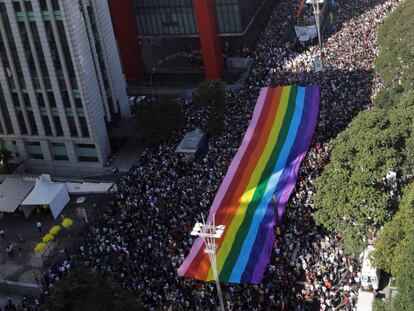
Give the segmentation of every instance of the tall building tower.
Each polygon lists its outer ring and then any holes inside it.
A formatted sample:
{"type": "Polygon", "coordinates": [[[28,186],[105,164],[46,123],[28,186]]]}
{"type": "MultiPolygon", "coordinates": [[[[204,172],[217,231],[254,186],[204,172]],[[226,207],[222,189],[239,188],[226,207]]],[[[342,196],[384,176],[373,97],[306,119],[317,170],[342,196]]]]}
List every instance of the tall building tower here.
{"type": "Polygon", "coordinates": [[[98,172],[102,169],[111,151],[108,134],[108,127],[114,120],[129,117],[129,111],[125,80],[112,27],[111,17],[106,0],[0,0],[0,139],[1,145],[26,162],[28,169],[33,172],[61,175],[86,175],[98,172]]]}

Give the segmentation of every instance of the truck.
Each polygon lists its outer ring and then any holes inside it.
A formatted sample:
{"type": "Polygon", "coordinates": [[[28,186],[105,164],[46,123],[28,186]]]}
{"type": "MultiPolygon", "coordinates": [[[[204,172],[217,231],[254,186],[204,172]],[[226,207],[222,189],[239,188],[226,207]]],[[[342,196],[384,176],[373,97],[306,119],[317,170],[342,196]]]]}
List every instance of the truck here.
{"type": "Polygon", "coordinates": [[[379,289],[380,275],[380,270],[372,266],[370,260],[370,254],[375,250],[373,246],[371,245],[370,244],[362,254],[363,258],[361,276],[361,285],[364,291],[376,291],[379,289]]]}
{"type": "Polygon", "coordinates": [[[372,306],[374,299],[374,293],[369,291],[365,291],[360,289],[358,293],[358,301],[356,310],[359,311],[372,311],[372,306]]]}

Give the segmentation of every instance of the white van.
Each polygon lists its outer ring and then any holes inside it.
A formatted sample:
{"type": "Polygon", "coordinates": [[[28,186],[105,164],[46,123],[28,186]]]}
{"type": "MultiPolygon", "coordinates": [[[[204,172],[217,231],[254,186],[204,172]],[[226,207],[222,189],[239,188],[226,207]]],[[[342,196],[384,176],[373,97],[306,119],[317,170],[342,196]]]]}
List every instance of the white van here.
{"type": "Polygon", "coordinates": [[[363,259],[361,275],[361,283],[363,290],[370,291],[374,290],[375,291],[379,289],[380,273],[380,271],[372,266],[370,261],[369,256],[374,250],[374,247],[371,245],[369,245],[362,255],[363,255],[363,259]]]}

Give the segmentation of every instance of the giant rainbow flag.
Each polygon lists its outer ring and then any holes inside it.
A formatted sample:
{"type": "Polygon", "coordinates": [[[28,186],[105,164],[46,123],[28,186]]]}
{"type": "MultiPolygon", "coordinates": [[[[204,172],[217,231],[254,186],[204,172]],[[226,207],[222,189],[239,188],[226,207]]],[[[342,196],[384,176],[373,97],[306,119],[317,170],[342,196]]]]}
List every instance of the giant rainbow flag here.
{"type": "MultiPolygon", "coordinates": [[[[318,86],[298,87],[291,86],[273,88],[262,88],[251,121],[242,143],[231,164],[214,200],[207,220],[211,221],[215,213],[215,223],[226,226],[223,235],[217,242],[217,264],[220,281],[235,283],[258,283],[262,281],[265,269],[270,259],[273,243],[275,239],[275,211],[277,206],[279,220],[282,216],[287,202],[294,188],[299,168],[312,140],[318,113],[320,92],[318,86]]],[[[179,275],[206,281],[214,279],[208,255],[204,253],[204,247],[201,238],[197,238],[193,244],[191,251],[178,270],[179,275]]]]}

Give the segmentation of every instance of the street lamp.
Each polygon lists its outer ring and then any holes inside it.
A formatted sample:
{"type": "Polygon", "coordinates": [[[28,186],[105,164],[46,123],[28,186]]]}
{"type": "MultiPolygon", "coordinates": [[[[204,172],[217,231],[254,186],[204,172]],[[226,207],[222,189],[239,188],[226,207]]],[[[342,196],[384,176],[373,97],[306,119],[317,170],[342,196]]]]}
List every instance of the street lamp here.
{"type": "Polygon", "coordinates": [[[155,65],[152,69],[151,78],[150,77],[151,88],[153,100],[155,98],[153,84],[153,76],[155,72],[156,68],[156,67],[155,65]]]}
{"type": "MultiPolygon", "coordinates": [[[[317,30],[318,39],[320,51],[320,64],[317,65],[319,65],[321,70],[323,71],[323,63],[322,56],[323,50],[321,33],[320,28],[320,8],[319,4],[324,2],[324,0],[306,0],[307,5],[308,4],[312,4],[313,9],[313,13],[315,17],[315,21],[317,30]]],[[[316,59],[315,61],[315,66],[316,64],[316,59]]]]}
{"type": "Polygon", "coordinates": [[[211,264],[214,276],[215,281],[220,304],[221,311],[224,311],[224,305],[218,273],[217,264],[216,258],[217,244],[215,243],[216,239],[220,239],[224,231],[225,227],[224,225],[215,226],[215,215],[213,215],[213,223],[205,223],[203,214],[202,216],[202,223],[197,222],[193,228],[191,234],[193,236],[197,236],[201,238],[205,246],[204,253],[208,254],[211,264]]]}

